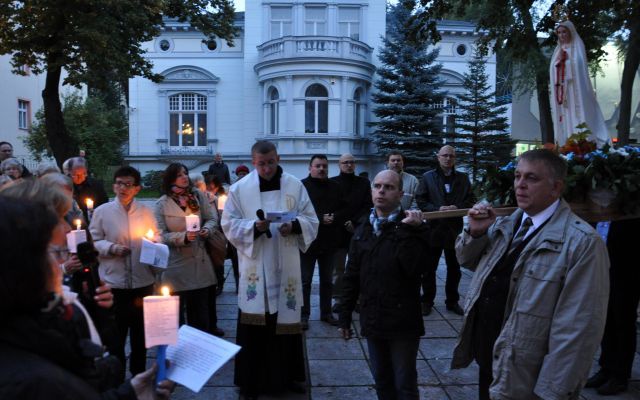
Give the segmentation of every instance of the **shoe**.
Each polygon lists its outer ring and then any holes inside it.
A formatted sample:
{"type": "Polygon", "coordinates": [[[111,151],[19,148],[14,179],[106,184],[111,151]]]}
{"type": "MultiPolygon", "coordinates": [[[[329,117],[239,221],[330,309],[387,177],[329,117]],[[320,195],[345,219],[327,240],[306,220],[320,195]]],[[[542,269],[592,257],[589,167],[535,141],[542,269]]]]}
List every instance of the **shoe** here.
{"type": "Polygon", "coordinates": [[[424,303],[422,303],[421,306],[422,314],[423,316],[427,316],[431,314],[432,310],[432,306],[428,304],[424,303]]]}
{"type": "Polygon", "coordinates": [[[215,336],[219,337],[223,337],[225,333],[224,332],[222,329],[216,327],[212,329],[210,333],[214,335],[215,336]]]}
{"type": "Polygon", "coordinates": [[[321,318],[321,321],[328,323],[333,326],[337,326],[339,322],[333,315],[328,315],[321,318]]]}
{"type": "Polygon", "coordinates": [[[588,379],[585,385],[585,388],[597,388],[605,384],[610,378],[610,374],[605,371],[604,369],[600,369],[600,370],[588,379]]]}
{"type": "Polygon", "coordinates": [[[289,391],[300,394],[304,394],[307,393],[307,390],[304,383],[305,382],[291,381],[288,385],[287,387],[289,391]]]}
{"type": "Polygon", "coordinates": [[[463,316],[464,314],[464,310],[460,307],[458,303],[455,303],[451,305],[446,305],[446,309],[458,315],[463,316]]]}
{"type": "Polygon", "coordinates": [[[618,394],[627,390],[628,384],[628,380],[625,380],[613,377],[608,380],[602,385],[596,389],[597,393],[604,396],[614,395],[618,394]]]}
{"type": "Polygon", "coordinates": [[[309,329],[309,326],[308,319],[302,318],[301,321],[301,329],[305,331],[309,329]]]}

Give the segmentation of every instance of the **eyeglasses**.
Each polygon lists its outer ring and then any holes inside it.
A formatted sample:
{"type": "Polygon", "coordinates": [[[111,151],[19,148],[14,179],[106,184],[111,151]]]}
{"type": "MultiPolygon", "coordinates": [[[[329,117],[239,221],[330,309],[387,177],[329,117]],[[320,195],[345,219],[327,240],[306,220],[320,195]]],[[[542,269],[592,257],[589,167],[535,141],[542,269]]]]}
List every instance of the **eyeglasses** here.
{"type": "Polygon", "coordinates": [[[48,252],[48,253],[52,255],[57,259],[62,260],[66,260],[69,258],[70,252],[65,248],[50,246],[48,252]]]}
{"type": "Polygon", "coordinates": [[[344,161],[340,162],[340,164],[345,165],[351,165],[355,164],[355,161],[351,160],[349,161],[344,161]]]}
{"type": "Polygon", "coordinates": [[[124,188],[129,189],[138,185],[134,184],[136,183],[132,183],[120,181],[117,181],[113,184],[121,188],[124,188]]]}

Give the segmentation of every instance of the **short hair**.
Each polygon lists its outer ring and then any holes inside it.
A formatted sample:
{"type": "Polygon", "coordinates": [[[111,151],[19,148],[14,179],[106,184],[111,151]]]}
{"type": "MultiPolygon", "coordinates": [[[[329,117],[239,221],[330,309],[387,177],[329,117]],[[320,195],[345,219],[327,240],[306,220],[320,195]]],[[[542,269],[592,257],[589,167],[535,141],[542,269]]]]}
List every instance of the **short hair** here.
{"type": "Polygon", "coordinates": [[[372,189],[375,182],[375,178],[380,174],[383,173],[392,172],[397,176],[398,180],[398,190],[403,190],[403,181],[402,176],[398,173],[392,170],[386,169],[388,170],[384,170],[377,173],[374,178],[373,181],[370,182],[371,186],[372,189]]]}
{"type": "Polygon", "coordinates": [[[0,250],[3,260],[0,270],[0,313],[5,317],[38,313],[45,305],[51,288],[51,284],[56,277],[49,262],[48,247],[53,231],[59,220],[51,209],[31,200],[10,198],[1,193],[0,198],[0,218],[3,222],[0,226],[0,250]]]}
{"type": "Polygon", "coordinates": [[[315,154],[313,155],[312,155],[310,160],[309,165],[312,165],[314,160],[316,159],[327,160],[328,162],[327,156],[323,154],[315,154]]]}
{"type": "Polygon", "coordinates": [[[67,175],[57,172],[59,173],[49,173],[39,179],[46,185],[57,185],[65,188],[69,190],[73,191],[73,182],[71,178],[67,175]]]}
{"type": "Polygon", "coordinates": [[[13,150],[13,148],[12,144],[6,141],[1,141],[0,144],[0,148],[2,145],[6,145],[5,144],[10,146],[13,150]]]}
{"type": "MultiPolygon", "coordinates": [[[[171,189],[181,169],[184,169],[186,174],[189,175],[189,169],[184,164],[180,163],[171,163],[165,170],[163,175],[161,189],[162,193],[167,195],[171,194],[171,189]]],[[[189,178],[189,186],[192,187],[192,183],[189,178]]]]}
{"type": "Polygon", "coordinates": [[[222,183],[221,179],[217,176],[213,174],[207,174],[204,179],[205,179],[205,185],[210,186],[208,185],[213,184],[215,187],[220,188],[222,187],[222,183]]]}
{"type": "Polygon", "coordinates": [[[193,173],[189,175],[189,177],[194,187],[201,191],[205,191],[206,189],[206,184],[202,175],[197,173],[193,173]]]}
{"type": "Polygon", "coordinates": [[[523,153],[518,157],[518,161],[539,162],[546,165],[555,180],[560,180],[564,181],[567,175],[567,163],[562,157],[550,150],[546,149],[534,149],[523,153]]]}
{"type": "Polygon", "coordinates": [[[51,162],[41,162],[37,167],[35,173],[36,176],[40,178],[48,174],[53,173],[61,173],[60,169],[55,163],[51,162]]]}
{"type": "Polygon", "coordinates": [[[68,164],[68,168],[69,172],[72,172],[74,168],[82,167],[86,169],[88,169],[88,164],[85,158],[83,157],[74,157],[67,160],[68,164]]]}
{"type": "Polygon", "coordinates": [[[141,175],[139,171],[135,168],[130,166],[123,166],[119,168],[114,172],[113,181],[115,182],[117,177],[130,177],[134,178],[134,182],[135,186],[140,186],[141,182],[141,175]]]}
{"type": "Polygon", "coordinates": [[[260,154],[267,154],[273,151],[277,153],[277,149],[275,145],[271,142],[266,140],[260,140],[253,144],[253,145],[251,149],[251,153],[252,155],[257,153],[260,154]]]}
{"type": "Polygon", "coordinates": [[[72,197],[63,190],[61,186],[48,184],[44,177],[43,180],[28,179],[9,186],[5,187],[0,191],[0,195],[19,201],[23,201],[27,200],[36,202],[49,208],[61,218],[65,216],[72,207],[72,197]]]}
{"type": "Polygon", "coordinates": [[[389,161],[391,156],[400,156],[403,162],[405,161],[404,156],[401,152],[395,150],[388,153],[387,152],[387,156],[386,161],[388,162],[389,161]]]}
{"type": "Polygon", "coordinates": [[[23,166],[17,159],[13,158],[8,158],[6,159],[0,163],[0,170],[5,171],[5,169],[11,166],[16,166],[19,170],[21,174],[25,171],[23,166]]]}

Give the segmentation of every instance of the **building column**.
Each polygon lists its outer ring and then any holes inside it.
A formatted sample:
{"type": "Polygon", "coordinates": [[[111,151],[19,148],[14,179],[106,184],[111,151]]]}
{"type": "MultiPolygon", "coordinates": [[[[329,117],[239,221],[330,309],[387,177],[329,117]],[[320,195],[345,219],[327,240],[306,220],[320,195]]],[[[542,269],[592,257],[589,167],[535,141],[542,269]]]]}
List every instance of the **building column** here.
{"type": "Polygon", "coordinates": [[[293,88],[293,75],[286,75],[286,93],[283,95],[286,96],[286,107],[285,111],[286,115],[286,121],[285,132],[289,135],[293,135],[295,126],[295,113],[293,101],[294,97],[293,88]]]}
{"type": "MultiPolygon", "coordinates": [[[[217,95],[216,97],[217,92],[214,88],[206,91],[207,97],[207,148],[213,142],[218,142],[217,133],[215,129],[216,123],[215,117],[216,119],[217,95]]],[[[215,150],[219,150],[217,144],[215,150]]]]}
{"type": "Polygon", "coordinates": [[[347,106],[348,104],[347,85],[349,78],[344,75],[341,79],[341,103],[340,126],[340,131],[339,135],[346,135],[347,131],[347,106]]]}

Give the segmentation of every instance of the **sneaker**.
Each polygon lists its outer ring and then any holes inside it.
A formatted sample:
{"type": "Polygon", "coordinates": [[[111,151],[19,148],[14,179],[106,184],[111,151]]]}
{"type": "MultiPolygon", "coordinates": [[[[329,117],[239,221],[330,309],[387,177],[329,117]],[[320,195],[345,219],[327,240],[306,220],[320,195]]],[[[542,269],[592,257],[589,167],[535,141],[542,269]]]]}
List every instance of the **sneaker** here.
{"type": "Polygon", "coordinates": [[[325,322],[333,326],[337,326],[339,322],[333,315],[328,315],[321,318],[321,321],[325,322]]]}
{"type": "Polygon", "coordinates": [[[453,303],[455,304],[447,305],[446,304],[446,309],[458,315],[462,316],[464,315],[464,311],[463,310],[459,305],[458,303],[453,303]]]}
{"type": "Polygon", "coordinates": [[[624,379],[625,380],[614,377],[613,377],[608,380],[602,385],[596,389],[597,393],[603,396],[607,396],[614,395],[618,394],[627,390],[628,384],[628,380],[624,379]]]}
{"type": "Polygon", "coordinates": [[[600,370],[588,379],[585,385],[585,388],[597,388],[603,385],[609,380],[610,376],[611,375],[604,370],[605,369],[600,369],[600,370]]]}
{"type": "Polygon", "coordinates": [[[421,306],[422,315],[425,316],[427,316],[431,314],[432,310],[432,306],[428,304],[424,303],[422,303],[421,306]]]}

